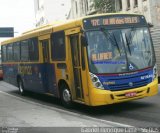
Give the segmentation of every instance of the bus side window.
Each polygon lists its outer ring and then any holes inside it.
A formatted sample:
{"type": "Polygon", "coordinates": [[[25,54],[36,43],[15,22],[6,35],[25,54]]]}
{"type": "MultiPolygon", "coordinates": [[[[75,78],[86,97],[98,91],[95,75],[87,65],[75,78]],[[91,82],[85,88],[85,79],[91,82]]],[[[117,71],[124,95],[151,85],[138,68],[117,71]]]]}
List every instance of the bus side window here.
{"type": "Polygon", "coordinates": [[[29,61],[29,51],[28,44],[28,40],[25,40],[21,42],[21,61],[29,61]]]}
{"type": "Polygon", "coordinates": [[[19,61],[20,59],[20,42],[17,42],[13,44],[13,53],[14,61],[19,61]]]}
{"type": "Polygon", "coordinates": [[[13,45],[11,44],[10,43],[7,47],[7,60],[9,61],[13,61],[13,45]]]}
{"type": "Polygon", "coordinates": [[[38,38],[32,38],[30,39],[29,40],[28,46],[29,48],[29,57],[30,61],[38,61],[39,57],[39,51],[38,42],[38,38]]]}
{"type": "Polygon", "coordinates": [[[52,60],[58,61],[56,60],[64,61],[66,57],[66,53],[65,42],[65,36],[64,31],[59,31],[61,32],[52,33],[51,38],[51,46],[52,60]]]}
{"type": "Polygon", "coordinates": [[[6,62],[7,60],[6,50],[6,46],[2,46],[2,62],[6,62]]]}

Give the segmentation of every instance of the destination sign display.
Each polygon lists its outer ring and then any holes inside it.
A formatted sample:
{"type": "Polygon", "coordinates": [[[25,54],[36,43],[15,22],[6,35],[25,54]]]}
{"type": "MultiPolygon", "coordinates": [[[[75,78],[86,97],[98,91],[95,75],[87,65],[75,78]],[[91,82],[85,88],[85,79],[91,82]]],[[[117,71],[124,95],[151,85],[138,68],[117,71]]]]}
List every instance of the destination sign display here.
{"type": "Polygon", "coordinates": [[[114,26],[129,25],[133,25],[137,24],[146,25],[146,21],[144,17],[143,16],[133,15],[113,15],[111,16],[104,16],[91,18],[85,19],[83,21],[85,30],[86,29],[90,29],[95,27],[104,26],[114,26]]]}

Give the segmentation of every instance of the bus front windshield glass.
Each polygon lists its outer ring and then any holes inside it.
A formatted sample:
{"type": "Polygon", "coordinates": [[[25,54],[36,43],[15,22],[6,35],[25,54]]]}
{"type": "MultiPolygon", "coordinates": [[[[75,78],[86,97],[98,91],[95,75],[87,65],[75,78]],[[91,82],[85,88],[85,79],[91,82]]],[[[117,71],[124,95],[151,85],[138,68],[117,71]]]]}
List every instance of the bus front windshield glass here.
{"type": "Polygon", "coordinates": [[[111,30],[103,29],[88,31],[86,33],[88,44],[87,51],[88,49],[88,55],[90,71],[94,73],[118,73],[134,71],[142,69],[153,66],[155,63],[155,58],[151,41],[150,35],[147,27],[143,27],[141,28],[132,28],[111,30]]]}

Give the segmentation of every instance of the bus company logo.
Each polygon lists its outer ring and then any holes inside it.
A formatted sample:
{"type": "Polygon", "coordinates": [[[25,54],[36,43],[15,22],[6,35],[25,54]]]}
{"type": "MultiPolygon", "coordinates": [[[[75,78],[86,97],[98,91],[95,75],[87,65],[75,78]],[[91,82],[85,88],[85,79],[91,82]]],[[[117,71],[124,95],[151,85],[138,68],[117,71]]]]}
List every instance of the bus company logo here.
{"type": "Polygon", "coordinates": [[[135,69],[134,68],[132,64],[129,64],[129,69],[131,70],[135,69]]]}
{"type": "Polygon", "coordinates": [[[153,74],[148,74],[150,75],[141,76],[141,80],[150,79],[148,78],[153,78],[153,74]]]}
{"type": "Polygon", "coordinates": [[[32,67],[30,66],[19,66],[18,68],[18,72],[21,74],[26,75],[24,74],[28,75],[32,75],[32,67]]]}
{"type": "Polygon", "coordinates": [[[132,87],[133,86],[133,82],[129,82],[129,86],[132,87]]]}
{"type": "Polygon", "coordinates": [[[115,85],[117,83],[113,82],[109,81],[111,82],[103,82],[103,85],[115,85]]]}

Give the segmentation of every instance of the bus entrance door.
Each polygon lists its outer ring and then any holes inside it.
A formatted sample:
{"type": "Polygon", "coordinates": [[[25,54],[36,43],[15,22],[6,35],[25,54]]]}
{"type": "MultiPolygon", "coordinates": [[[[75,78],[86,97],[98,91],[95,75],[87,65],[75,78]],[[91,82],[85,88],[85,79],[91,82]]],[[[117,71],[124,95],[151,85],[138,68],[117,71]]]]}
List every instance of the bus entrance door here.
{"type": "Polygon", "coordinates": [[[75,35],[70,35],[70,39],[71,55],[72,59],[73,71],[73,76],[74,84],[76,99],[79,100],[83,101],[84,97],[83,90],[82,82],[81,67],[81,53],[80,55],[81,47],[79,41],[79,34],[73,34],[75,35]]]}
{"type": "Polygon", "coordinates": [[[67,62],[69,78],[68,78],[70,83],[70,87],[72,94],[72,100],[80,103],[84,103],[89,105],[90,100],[89,99],[89,91],[87,81],[87,71],[85,65],[85,56],[86,54],[84,50],[86,49],[81,45],[81,29],[80,27],[76,27],[78,28],[70,29],[65,31],[65,35],[67,36],[66,41],[67,43],[68,41],[69,45],[67,45],[67,51],[68,55],[67,60],[68,60],[67,62]]]}

